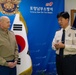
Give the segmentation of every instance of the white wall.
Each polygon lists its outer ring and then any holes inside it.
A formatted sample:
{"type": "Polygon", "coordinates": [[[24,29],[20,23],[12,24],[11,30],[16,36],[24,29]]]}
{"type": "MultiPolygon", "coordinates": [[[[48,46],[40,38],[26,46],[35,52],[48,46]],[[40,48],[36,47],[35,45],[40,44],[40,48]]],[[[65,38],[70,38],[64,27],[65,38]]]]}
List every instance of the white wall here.
{"type": "Polygon", "coordinates": [[[76,9],[76,0],[65,0],[65,11],[68,11],[70,13],[71,8],[72,9],[76,9]]]}
{"type": "MultiPolygon", "coordinates": [[[[76,0],[65,0],[65,6],[64,4],[65,8],[64,6],[65,10],[66,11],[70,14],[71,17],[71,9],[76,9],[76,0]]],[[[70,21],[69,23],[71,23],[70,21]]]]}

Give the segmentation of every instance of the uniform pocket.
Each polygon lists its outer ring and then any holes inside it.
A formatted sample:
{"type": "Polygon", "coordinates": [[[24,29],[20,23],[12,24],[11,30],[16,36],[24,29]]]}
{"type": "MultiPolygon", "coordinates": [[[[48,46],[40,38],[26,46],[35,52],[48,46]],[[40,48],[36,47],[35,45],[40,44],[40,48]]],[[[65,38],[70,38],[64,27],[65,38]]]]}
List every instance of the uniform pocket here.
{"type": "Polygon", "coordinates": [[[59,36],[57,36],[56,41],[56,43],[61,42],[61,37],[59,36]]]}
{"type": "Polygon", "coordinates": [[[65,43],[68,45],[72,45],[73,41],[74,40],[70,37],[69,37],[65,39],[65,43]]]}
{"type": "Polygon", "coordinates": [[[76,38],[73,39],[73,44],[76,45],[76,38]]]}

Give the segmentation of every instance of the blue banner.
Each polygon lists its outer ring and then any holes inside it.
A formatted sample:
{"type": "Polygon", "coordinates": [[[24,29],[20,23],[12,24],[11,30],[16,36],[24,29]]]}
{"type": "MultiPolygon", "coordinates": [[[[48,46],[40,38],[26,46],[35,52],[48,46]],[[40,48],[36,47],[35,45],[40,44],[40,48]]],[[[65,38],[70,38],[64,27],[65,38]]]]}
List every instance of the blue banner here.
{"type": "MultiPolygon", "coordinates": [[[[57,18],[56,17],[59,12],[64,11],[64,0],[21,0],[20,4],[19,5],[19,10],[18,10],[22,15],[23,16],[26,23],[28,32],[28,36],[27,36],[28,38],[29,50],[32,61],[33,71],[32,75],[56,75],[56,69],[55,54],[54,50],[52,50],[51,45],[55,32],[59,27],[57,20],[57,18]]],[[[11,21],[11,25],[10,29],[11,29],[13,21],[14,21],[15,15],[8,15],[6,16],[10,17],[11,21]]],[[[6,15],[7,14],[0,13],[0,16],[6,15]]]]}
{"type": "Polygon", "coordinates": [[[32,75],[56,75],[55,54],[56,53],[52,50],[51,46],[52,40],[54,36],[55,32],[59,27],[56,16],[57,16],[58,13],[64,10],[64,0],[45,0],[47,1],[41,0],[33,0],[31,1],[27,4],[27,2],[25,3],[29,6],[26,8],[30,8],[30,10],[27,9],[27,13],[28,12],[26,17],[28,29],[28,34],[29,48],[32,60],[33,66],[33,73],[32,75]]]}

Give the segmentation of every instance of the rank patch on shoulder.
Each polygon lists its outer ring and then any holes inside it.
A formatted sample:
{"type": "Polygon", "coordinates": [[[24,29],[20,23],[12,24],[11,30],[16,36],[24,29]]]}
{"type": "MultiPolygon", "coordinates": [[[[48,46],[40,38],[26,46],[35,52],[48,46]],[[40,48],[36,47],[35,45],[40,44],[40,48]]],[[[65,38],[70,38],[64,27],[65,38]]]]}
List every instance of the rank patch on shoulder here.
{"type": "Polygon", "coordinates": [[[18,9],[19,5],[18,5],[20,2],[20,0],[0,0],[0,11],[4,14],[8,14],[8,15],[17,13],[18,11],[18,9]]]}

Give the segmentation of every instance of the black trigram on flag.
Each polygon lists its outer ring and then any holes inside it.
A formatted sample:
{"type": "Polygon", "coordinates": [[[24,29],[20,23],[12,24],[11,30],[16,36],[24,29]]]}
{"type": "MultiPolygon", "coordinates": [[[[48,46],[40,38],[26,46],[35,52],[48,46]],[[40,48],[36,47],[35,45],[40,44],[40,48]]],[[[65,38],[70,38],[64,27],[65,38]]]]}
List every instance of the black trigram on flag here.
{"type": "Polygon", "coordinates": [[[17,64],[20,65],[21,63],[21,58],[18,58],[18,60],[17,64]]]}
{"type": "Polygon", "coordinates": [[[22,24],[14,24],[13,26],[13,30],[16,31],[22,31],[22,24]]]}

